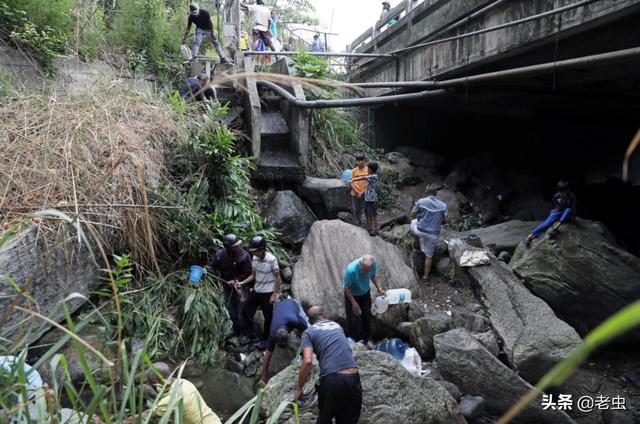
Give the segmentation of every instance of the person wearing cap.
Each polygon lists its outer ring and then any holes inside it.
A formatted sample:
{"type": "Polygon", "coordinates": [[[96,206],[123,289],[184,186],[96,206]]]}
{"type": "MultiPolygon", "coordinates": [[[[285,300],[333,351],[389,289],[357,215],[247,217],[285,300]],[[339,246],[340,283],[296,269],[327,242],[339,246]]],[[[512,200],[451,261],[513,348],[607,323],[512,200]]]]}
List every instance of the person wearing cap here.
{"type": "MultiPolygon", "coordinates": [[[[380,18],[381,20],[385,18],[390,12],[391,10],[391,6],[389,2],[383,0],[382,5],[383,7],[380,18]]],[[[389,26],[393,25],[398,22],[394,19],[392,18],[387,21],[387,25],[389,26]]]]}
{"type": "Polygon", "coordinates": [[[545,221],[533,230],[528,236],[525,241],[525,245],[529,247],[533,239],[540,237],[547,229],[552,228],[549,232],[549,238],[553,239],[558,234],[560,225],[567,223],[575,216],[576,206],[576,196],[570,190],[570,186],[568,181],[560,180],[557,185],[557,193],[553,196],[552,201],[554,207],[545,221]]]}
{"type": "Polygon", "coordinates": [[[429,282],[430,278],[429,274],[432,266],[432,260],[437,242],[440,234],[441,226],[447,222],[448,216],[448,210],[446,204],[437,198],[437,186],[432,184],[425,187],[425,197],[418,200],[415,204],[411,213],[414,218],[411,223],[411,230],[414,235],[419,238],[421,251],[425,254],[424,269],[422,279],[425,283],[429,282]]]}
{"type": "Polygon", "coordinates": [[[257,45],[261,40],[265,46],[269,46],[274,52],[276,49],[272,42],[272,35],[269,29],[270,28],[271,14],[271,10],[265,5],[263,0],[256,0],[256,4],[241,3],[241,7],[249,12],[250,15],[253,22],[253,30],[254,44],[253,49],[257,51],[257,45]]]}
{"type": "Polygon", "coordinates": [[[256,337],[254,327],[254,316],[258,308],[261,309],[264,316],[263,336],[266,340],[270,328],[273,312],[273,305],[277,299],[280,291],[281,279],[277,258],[271,253],[266,251],[266,240],[262,235],[258,235],[252,238],[248,251],[253,255],[252,266],[252,273],[245,279],[238,282],[238,287],[241,288],[253,282],[253,287],[249,290],[249,294],[246,302],[243,307],[243,319],[248,331],[250,338],[255,339],[256,337]]]}
{"type": "Polygon", "coordinates": [[[219,55],[221,63],[228,63],[229,61],[225,58],[218,40],[213,31],[214,26],[210,14],[207,10],[199,8],[198,3],[191,3],[189,7],[190,11],[188,18],[187,26],[181,43],[185,45],[186,39],[190,32],[192,24],[196,27],[194,43],[192,47],[192,60],[195,60],[198,54],[203,37],[205,36],[209,38],[214,46],[218,55],[219,55]]]}
{"type": "Polygon", "coordinates": [[[311,45],[311,50],[314,52],[324,52],[326,51],[326,47],[319,37],[319,34],[315,34],[313,37],[313,41],[311,45]]]}
{"type": "MultiPolygon", "coordinates": [[[[242,281],[252,274],[252,262],[251,257],[247,251],[241,247],[242,240],[234,234],[228,234],[223,237],[223,247],[217,251],[210,259],[205,268],[210,272],[217,271],[223,283],[224,301],[233,324],[234,333],[238,335],[245,335],[246,329],[243,323],[241,311],[242,305],[242,298],[236,290],[238,281],[242,281]]],[[[244,297],[247,297],[247,286],[241,288],[244,297]]]]}
{"type": "Polygon", "coordinates": [[[366,164],[364,154],[360,153],[355,155],[356,167],[352,169],[350,185],[351,189],[352,213],[356,222],[356,225],[361,226],[362,224],[361,217],[365,203],[365,197],[366,183],[363,177],[367,177],[369,174],[369,170],[366,164]]]}
{"type": "Polygon", "coordinates": [[[347,339],[343,330],[338,323],[328,320],[321,306],[312,306],[308,311],[311,325],[302,335],[302,351],[303,359],[300,367],[296,386],[294,392],[294,399],[300,407],[310,406],[314,401],[302,392],[313,366],[313,355],[315,354],[319,363],[320,373],[317,399],[319,408],[319,413],[316,424],[331,424],[335,418],[336,424],[356,424],[360,416],[363,396],[358,366],[353,356],[347,339]]]}
{"type": "Polygon", "coordinates": [[[308,318],[299,302],[293,298],[289,298],[276,303],[273,310],[273,315],[269,330],[265,351],[259,386],[267,385],[270,362],[272,354],[277,346],[281,348],[286,348],[289,342],[290,332],[296,330],[301,334],[306,330],[309,324],[308,318]]]}

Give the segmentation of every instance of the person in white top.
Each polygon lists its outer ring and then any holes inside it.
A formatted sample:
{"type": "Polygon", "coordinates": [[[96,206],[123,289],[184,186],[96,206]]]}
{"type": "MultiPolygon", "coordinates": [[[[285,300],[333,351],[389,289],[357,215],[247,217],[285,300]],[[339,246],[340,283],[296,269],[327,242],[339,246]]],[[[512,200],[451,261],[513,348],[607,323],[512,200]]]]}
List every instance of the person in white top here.
{"type": "Polygon", "coordinates": [[[253,271],[251,275],[244,280],[237,283],[241,286],[248,284],[252,282],[254,283],[247,300],[243,307],[243,319],[251,340],[257,340],[254,330],[254,316],[258,308],[262,310],[265,319],[263,331],[263,340],[268,339],[273,313],[273,305],[277,299],[279,294],[281,283],[281,279],[278,262],[274,255],[266,251],[266,241],[263,236],[259,235],[252,238],[248,251],[253,255],[253,271]]]}
{"type": "Polygon", "coordinates": [[[271,15],[271,10],[265,5],[263,0],[256,0],[256,4],[241,3],[241,8],[248,10],[248,11],[254,23],[253,28],[254,43],[253,50],[258,50],[257,44],[258,46],[259,41],[263,41],[264,45],[270,47],[272,51],[276,51],[275,45],[273,45],[271,32],[269,30],[271,15]]]}

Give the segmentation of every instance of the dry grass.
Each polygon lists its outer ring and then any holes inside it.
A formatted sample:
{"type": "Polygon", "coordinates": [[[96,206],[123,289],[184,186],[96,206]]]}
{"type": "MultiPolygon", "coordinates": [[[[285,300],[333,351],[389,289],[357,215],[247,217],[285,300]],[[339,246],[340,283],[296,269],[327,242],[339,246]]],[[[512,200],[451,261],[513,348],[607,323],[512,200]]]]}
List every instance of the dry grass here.
{"type": "MultiPolygon", "coordinates": [[[[113,247],[112,251],[130,250],[135,252],[137,262],[144,265],[155,263],[156,227],[147,205],[146,190],[165,179],[167,156],[172,150],[171,145],[179,142],[183,136],[173,119],[167,106],[144,99],[128,86],[113,83],[101,86],[93,92],[76,97],[55,93],[48,95],[26,95],[7,103],[0,111],[0,232],[14,223],[31,217],[32,212],[45,209],[56,209],[95,227],[104,245],[113,247]]],[[[60,231],[60,222],[49,218],[37,218],[37,222],[43,234],[60,231]]]]}

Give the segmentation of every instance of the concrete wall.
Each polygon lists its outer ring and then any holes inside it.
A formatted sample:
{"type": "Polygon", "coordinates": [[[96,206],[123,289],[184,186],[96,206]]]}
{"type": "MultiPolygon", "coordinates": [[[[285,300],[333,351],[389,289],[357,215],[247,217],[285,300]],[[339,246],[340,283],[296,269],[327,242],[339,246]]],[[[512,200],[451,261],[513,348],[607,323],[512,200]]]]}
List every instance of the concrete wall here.
{"type": "MultiPolygon", "coordinates": [[[[261,109],[259,95],[257,89],[256,78],[248,73],[244,80],[244,97],[243,102],[245,110],[245,124],[247,132],[251,138],[252,146],[252,155],[259,159],[261,151],[261,109]]],[[[254,71],[254,65],[252,57],[248,56],[243,58],[243,68],[240,72],[251,73],[254,71]]]]}
{"type": "MultiPolygon", "coordinates": [[[[358,67],[352,77],[353,81],[362,82],[385,81],[408,81],[429,79],[467,70],[514,55],[521,55],[531,48],[583,31],[587,31],[602,21],[635,12],[640,5],[640,0],[603,0],[560,14],[488,33],[417,49],[402,56],[396,60],[361,60],[353,64],[358,67]]],[[[432,34],[470,13],[492,2],[484,0],[441,0],[421,3],[395,25],[358,49],[362,52],[389,52],[422,42],[432,34]]],[[[453,33],[439,34],[434,38],[443,38],[497,25],[540,13],[575,2],[574,0],[516,0],[507,2],[460,27],[453,33]]]]}

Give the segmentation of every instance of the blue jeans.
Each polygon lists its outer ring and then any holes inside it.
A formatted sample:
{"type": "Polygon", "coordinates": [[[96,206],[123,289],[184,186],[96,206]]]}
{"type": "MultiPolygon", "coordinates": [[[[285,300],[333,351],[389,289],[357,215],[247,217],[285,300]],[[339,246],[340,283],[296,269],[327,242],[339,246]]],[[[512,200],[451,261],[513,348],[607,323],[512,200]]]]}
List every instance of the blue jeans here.
{"type": "Polygon", "coordinates": [[[535,237],[538,237],[554,224],[557,220],[558,221],[563,224],[567,222],[571,216],[572,212],[572,208],[567,208],[561,212],[554,208],[546,219],[546,220],[533,230],[532,233],[535,237]]]}
{"type": "Polygon", "coordinates": [[[223,56],[220,44],[217,38],[213,33],[213,30],[208,30],[196,28],[195,35],[195,39],[194,43],[192,47],[192,57],[195,59],[198,54],[203,37],[203,36],[207,36],[215,47],[216,51],[220,57],[224,57],[223,56]]]}

